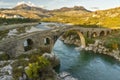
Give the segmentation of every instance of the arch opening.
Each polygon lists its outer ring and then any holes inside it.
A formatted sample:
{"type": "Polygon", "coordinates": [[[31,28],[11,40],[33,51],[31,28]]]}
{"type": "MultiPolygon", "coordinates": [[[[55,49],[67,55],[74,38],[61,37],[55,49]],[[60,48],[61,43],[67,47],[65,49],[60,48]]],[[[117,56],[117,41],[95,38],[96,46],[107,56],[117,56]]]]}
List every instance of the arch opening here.
{"type": "MultiPolygon", "coordinates": [[[[70,44],[75,44],[78,43],[78,45],[77,46],[81,47],[81,48],[84,48],[86,46],[85,39],[82,33],[80,31],[77,31],[77,30],[68,30],[68,31],[62,32],[62,34],[59,35],[60,39],[64,41],[64,43],[67,43],[66,41],[68,41],[68,45],[70,43],[70,44]],[[69,39],[71,39],[69,40],[69,39]],[[75,41],[76,41],[76,42],[75,41]],[[75,42],[75,43],[74,43],[75,42]]],[[[57,39],[59,39],[58,37],[57,39]]],[[[56,42],[55,43],[56,43],[56,42]]]]}
{"type": "Polygon", "coordinates": [[[110,31],[107,31],[107,35],[111,34],[110,33],[110,31]]]}
{"type": "Polygon", "coordinates": [[[103,31],[101,31],[100,34],[100,36],[105,36],[105,32],[103,31]]]}
{"type": "Polygon", "coordinates": [[[94,38],[97,37],[97,33],[95,32],[93,32],[91,36],[92,37],[94,38]]]}
{"type": "Polygon", "coordinates": [[[44,38],[44,45],[49,45],[50,43],[50,39],[48,38],[44,38]]]}
{"type": "Polygon", "coordinates": [[[32,49],[33,47],[33,41],[30,39],[28,39],[24,41],[24,51],[28,51],[32,49]]]}

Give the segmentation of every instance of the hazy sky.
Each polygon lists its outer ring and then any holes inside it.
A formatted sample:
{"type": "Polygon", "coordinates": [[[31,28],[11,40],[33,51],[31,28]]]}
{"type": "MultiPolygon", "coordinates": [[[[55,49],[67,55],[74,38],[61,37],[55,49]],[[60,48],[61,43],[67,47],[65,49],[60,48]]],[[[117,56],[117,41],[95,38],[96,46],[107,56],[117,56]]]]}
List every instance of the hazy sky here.
{"type": "Polygon", "coordinates": [[[83,6],[88,9],[91,10],[102,9],[106,9],[114,7],[118,7],[119,6],[120,8],[120,0],[0,0],[0,8],[9,8],[13,7],[17,4],[22,3],[20,2],[25,3],[23,2],[28,3],[29,3],[29,4],[38,6],[43,7],[47,9],[55,9],[60,8],[65,6],[66,7],[79,6],[83,6]]]}

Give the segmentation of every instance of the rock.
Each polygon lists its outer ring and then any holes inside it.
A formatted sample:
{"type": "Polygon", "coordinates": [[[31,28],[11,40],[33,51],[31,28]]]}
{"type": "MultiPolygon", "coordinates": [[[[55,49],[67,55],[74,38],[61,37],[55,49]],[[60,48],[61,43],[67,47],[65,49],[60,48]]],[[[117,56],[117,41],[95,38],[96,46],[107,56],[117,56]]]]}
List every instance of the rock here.
{"type": "Polygon", "coordinates": [[[79,80],[71,76],[67,76],[69,77],[64,78],[64,80],[79,80]]]}
{"type": "Polygon", "coordinates": [[[50,61],[53,67],[54,67],[60,64],[60,61],[58,57],[53,53],[44,53],[42,56],[50,61]]]}
{"type": "Polygon", "coordinates": [[[13,79],[12,76],[4,75],[5,76],[1,76],[0,79],[1,80],[12,80],[13,79]]]}
{"type": "Polygon", "coordinates": [[[69,74],[71,73],[65,72],[63,72],[59,74],[60,79],[61,78],[64,78],[71,75],[69,74]]]}
{"type": "Polygon", "coordinates": [[[64,38],[61,36],[59,39],[63,41],[64,41],[64,38]]]}
{"type": "Polygon", "coordinates": [[[71,35],[70,38],[70,40],[74,39],[74,35],[71,35]]]}
{"type": "Polygon", "coordinates": [[[67,72],[63,72],[59,74],[59,77],[63,80],[79,80],[71,76],[71,74],[67,72]]]}
{"type": "Polygon", "coordinates": [[[94,48],[93,51],[95,53],[97,53],[97,48],[94,48]]]}
{"type": "Polygon", "coordinates": [[[2,54],[6,54],[4,52],[0,51],[0,55],[2,54]]]}
{"type": "Polygon", "coordinates": [[[85,47],[85,50],[88,51],[89,49],[89,47],[85,47]]]}
{"type": "Polygon", "coordinates": [[[92,48],[91,46],[87,49],[91,51],[92,49],[93,51],[93,46],[92,48]]]}
{"type": "Polygon", "coordinates": [[[8,65],[4,67],[1,69],[1,72],[5,73],[6,71],[10,76],[12,73],[12,66],[10,65],[8,65]]]}
{"type": "Polygon", "coordinates": [[[26,80],[27,78],[27,77],[24,73],[23,76],[21,76],[20,75],[19,80],[26,80]]]}
{"type": "Polygon", "coordinates": [[[64,40],[64,43],[67,44],[68,42],[68,40],[64,40]]]}
{"type": "Polygon", "coordinates": [[[102,49],[98,49],[98,53],[102,53],[102,49]]]}
{"type": "Polygon", "coordinates": [[[117,55],[119,55],[120,51],[119,53],[119,50],[113,50],[112,52],[117,55]]]}

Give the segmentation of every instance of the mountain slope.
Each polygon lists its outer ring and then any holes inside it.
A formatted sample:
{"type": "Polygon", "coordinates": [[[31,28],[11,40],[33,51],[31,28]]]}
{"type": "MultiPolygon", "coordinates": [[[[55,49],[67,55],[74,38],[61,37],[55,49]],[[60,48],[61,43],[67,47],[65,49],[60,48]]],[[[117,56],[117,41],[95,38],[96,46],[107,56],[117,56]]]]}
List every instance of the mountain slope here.
{"type": "Polygon", "coordinates": [[[21,4],[16,6],[12,9],[19,10],[28,10],[37,11],[41,11],[43,12],[48,11],[44,9],[39,7],[31,6],[27,4],[21,4]]]}
{"type": "Polygon", "coordinates": [[[90,12],[90,11],[86,9],[82,6],[76,6],[72,7],[68,8],[70,7],[63,7],[59,9],[55,9],[51,11],[53,12],[61,12],[74,11],[81,11],[86,12],[90,12]]]}
{"type": "Polygon", "coordinates": [[[48,12],[48,10],[37,7],[28,5],[26,4],[22,4],[18,5],[11,9],[2,9],[0,10],[1,14],[3,14],[7,15],[8,14],[12,16],[13,15],[14,16],[15,15],[19,15],[24,17],[25,18],[30,18],[37,19],[41,19],[41,18],[50,16],[48,12]]]}
{"type": "Polygon", "coordinates": [[[85,12],[82,14],[81,15],[79,11],[77,11],[73,13],[69,13],[69,11],[67,12],[56,13],[55,15],[49,18],[44,18],[43,21],[53,21],[57,22],[70,23],[76,25],[81,25],[89,27],[89,25],[92,25],[96,27],[98,26],[99,27],[107,27],[111,28],[120,27],[120,7],[116,8],[114,8],[106,10],[102,10],[93,12],[85,12]]]}

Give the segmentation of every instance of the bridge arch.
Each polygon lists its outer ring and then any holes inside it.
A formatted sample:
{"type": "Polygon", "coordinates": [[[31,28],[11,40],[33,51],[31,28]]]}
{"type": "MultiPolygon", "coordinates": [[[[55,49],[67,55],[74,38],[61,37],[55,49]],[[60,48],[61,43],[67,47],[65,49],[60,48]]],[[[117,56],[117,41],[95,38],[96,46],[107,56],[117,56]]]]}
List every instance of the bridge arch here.
{"type": "Polygon", "coordinates": [[[110,31],[107,31],[106,34],[109,35],[110,33],[110,31]]]}
{"type": "Polygon", "coordinates": [[[47,38],[44,38],[44,45],[49,45],[51,41],[49,37],[45,37],[47,38]]]}
{"type": "Polygon", "coordinates": [[[103,31],[101,31],[99,35],[100,36],[105,36],[105,32],[103,31]]]}
{"type": "MultiPolygon", "coordinates": [[[[61,32],[59,36],[57,36],[57,39],[62,36],[67,32],[72,31],[76,32],[76,34],[78,34],[80,40],[81,46],[82,48],[86,47],[85,37],[84,37],[82,32],[77,30],[66,30],[68,31],[61,32]]],[[[54,41],[54,44],[55,44],[56,41],[54,41]]],[[[54,46],[54,45],[53,45],[53,46],[54,46]]]]}
{"type": "Polygon", "coordinates": [[[91,37],[95,38],[96,36],[97,38],[97,32],[93,32],[91,35],[91,37]]]}
{"type": "Polygon", "coordinates": [[[24,51],[28,51],[32,49],[33,47],[33,40],[31,39],[26,39],[24,42],[24,51]]]}

